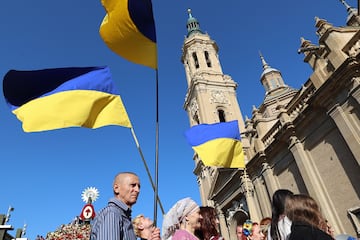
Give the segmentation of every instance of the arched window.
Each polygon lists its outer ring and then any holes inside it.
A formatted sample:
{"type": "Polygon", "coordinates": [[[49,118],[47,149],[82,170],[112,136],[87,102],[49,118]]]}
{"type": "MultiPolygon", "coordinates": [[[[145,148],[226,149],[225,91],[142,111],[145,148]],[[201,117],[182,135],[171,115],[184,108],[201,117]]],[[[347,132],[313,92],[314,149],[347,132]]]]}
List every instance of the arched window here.
{"type": "Polygon", "coordinates": [[[221,109],[218,110],[218,115],[220,122],[226,122],[225,116],[225,112],[221,109]]]}
{"type": "Polygon", "coordinates": [[[211,62],[209,56],[209,54],[206,50],[204,53],[206,61],[208,67],[211,67],[211,62]]]}
{"type": "Polygon", "coordinates": [[[195,52],[192,53],[192,54],[194,61],[196,69],[197,68],[199,68],[199,64],[197,56],[195,52]]]}
{"type": "Polygon", "coordinates": [[[198,124],[200,124],[198,113],[196,112],[193,117],[193,120],[198,124]]]}

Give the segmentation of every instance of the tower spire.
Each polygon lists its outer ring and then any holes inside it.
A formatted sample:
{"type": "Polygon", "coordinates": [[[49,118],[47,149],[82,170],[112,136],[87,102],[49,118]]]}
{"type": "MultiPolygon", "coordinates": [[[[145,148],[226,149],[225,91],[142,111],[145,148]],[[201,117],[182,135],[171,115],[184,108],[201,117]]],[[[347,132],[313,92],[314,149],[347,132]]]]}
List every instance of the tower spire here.
{"type": "Polygon", "coordinates": [[[340,1],[346,8],[348,12],[349,12],[349,11],[351,8],[352,7],[348,4],[347,3],[345,0],[340,0],[340,1]]]}
{"type": "Polygon", "coordinates": [[[259,51],[260,58],[262,63],[263,69],[264,70],[268,69],[270,67],[265,60],[261,52],[259,51]]]}
{"type": "Polygon", "coordinates": [[[276,72],[280,73],[280,71],[276,69],[271,67],[265,60],[265,59],[260,51],[259,52],[259,53],[261,61],[263,67],[263,71],[261,77],[262,79],[264,75],[266,75],[271,72],[276,72]]]}
{"type": "MultiPolygon", "coordinates": [[[[344,0],[339,0],[345,7],[347,11],[348,14],[347,19],[347,25],[350,26],[354,25],[355,26],[359,26],[360,24],[359,9],[352,7],[344,0]]],[[[358,6],[358,7],[359,8],[360,6],[358,6]]],[[[359,4],[359,0],[358,3],[359,4]]]]}
{"type": "Polygon", "coordinates": [[[192,13],[190,7],[187,11],[189,16],[187,22],[186,26],[188,31],[187,36],[188,37],[192,34],[197,32],[202,33],[203,33],[200,28],[200,25],[197,19],[192,16],[192,13]]]}
{"type": "Polygon", "coordinates": [[[260,51],[259,52],[259,53],[263,69],[263,71],[260,78],[261,82],[264,87],[267,94],[270,93],[275,90],[281,88],[283,88],[287,85],[285,85],[280,71],[274,68],[273,68],[266,62],[264,57],[260,51]]]}

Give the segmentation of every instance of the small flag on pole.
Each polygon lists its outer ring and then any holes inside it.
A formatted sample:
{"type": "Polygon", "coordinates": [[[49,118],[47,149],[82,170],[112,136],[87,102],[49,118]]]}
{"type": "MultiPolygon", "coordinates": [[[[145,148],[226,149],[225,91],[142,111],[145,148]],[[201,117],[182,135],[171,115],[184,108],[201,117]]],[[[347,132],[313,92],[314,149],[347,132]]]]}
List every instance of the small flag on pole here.
{"type": "Polygon", "coordinates": [[[8,71],[3,80],[3,90],[4,96],[11,110],[23,124],[23,130],[26,132],[36,132],[78,126],[78,127],[97,128],[109,125],[116,125],[131,128],[131,124],[124,106],[120,97],[117,92],[108,67],[84,67],[74,68],[60,68],[26,71],[20,71],[12,70],[8,71]]]}
{"type": "Polygon", "coordinates": [[[107,13],[102,21],[99,32],[103,40],[112,51],[131,62],[147,66],[157,70],[157,53],[156,38],[155,23],[153,15],[152,4],[151,0],[102,0],[101,2],[107,13]]]}
{"type": "Polygon", "coordinates": [[[244,157],[238,124],[237,120],[229,122],[224,122],[212,124],[201,124],[194,126],[185,132],[185,135],[188,142],[206,166],[214,166],[228,168],[245,168],[244,157]]]}

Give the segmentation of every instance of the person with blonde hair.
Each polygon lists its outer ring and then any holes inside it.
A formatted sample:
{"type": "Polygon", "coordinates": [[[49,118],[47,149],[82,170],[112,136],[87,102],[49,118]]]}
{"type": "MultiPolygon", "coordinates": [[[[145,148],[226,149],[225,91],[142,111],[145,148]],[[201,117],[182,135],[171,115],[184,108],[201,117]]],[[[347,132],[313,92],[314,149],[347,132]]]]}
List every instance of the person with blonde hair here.
{"type": "Polygon", "coordinates": [[[326,224],[325,218],[322,215],[320,208],[315,200],[311,197],[307,195],[303,194],[295,194],[287,198],[285,202],[285,213],[288,218],[292,221],[291,232],[289,236],[289,240],[332,240],[333,238],[322,229],[326,224]]]}
{"type": "Polygon", "coordinates": [[[199,238],[195,236],[195,230],[200,229],[201,225],[201,220],[200,209],[198,205],[195,201],[188,197],[178,201],[164,216],[163,220],[162,231],[162,240],[199,240],[199,238]]]}
{"type": "Polygon", "coordinates": [[[154,222],[149,218],[144,216],[143,214],[138,214],[132,221],[133,226],[135,234],[138,237],[142,239],[140,240],[160,240],[160,229],[154,226],[154,222]]]}
{"type": "Polygon", "coordinates": [[[251,221],[249,219],[244,222],[243,227],[242,236],[242,240],[264,240],[265,236],[261,230],[259,223],[251,221]]]}
{"type": "Polygon", "coordinates": [[[267,217],[263,218],[260,222],[260,228],[263,233],[265,236],[265,238],[263,239],[267,240],[268,232],[269,228],[271,224],[271,219],[270,217],[267,217]]]}

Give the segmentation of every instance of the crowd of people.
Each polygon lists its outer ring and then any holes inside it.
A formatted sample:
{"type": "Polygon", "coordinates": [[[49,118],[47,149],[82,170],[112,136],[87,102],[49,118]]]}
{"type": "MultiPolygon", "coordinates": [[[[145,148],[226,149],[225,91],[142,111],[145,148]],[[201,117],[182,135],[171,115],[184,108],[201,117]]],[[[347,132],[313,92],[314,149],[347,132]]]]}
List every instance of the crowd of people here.
{"type": "MultiPolygon", "coordinates": [[[[91,224],[91,231],[90,240],[107,240],[111,239],[124,240],[134,240],[138,239],[157,240],[220,240],[224,239],[219,228],[220,224],[218,214],[215,208],[210,206],[199,206],[194,200],[189,197],[178,200],[163,217],[162,231],[157,227],[155,227],[151,219],[141,214],[132,219],[131,214],[131,207],[136,203],[140,190],[140,182],[139,178],[135,173],[129,172],[124,172],[118,174],[115,178],[113,184],[114,197],[110,199],[109,204],[99,212],[91,224]]],[[[249,219],[244,222],[238,223],[236,227],[236,240],[331,240],[335,239],[333,230],[327,220],[323,216],[317,203],[313,198],[305,194],[296,194],[286,189],[279,189],[272,195],[272,212],[271,216],[263,218],[260,222],[256,222],[249,219]]]]}

